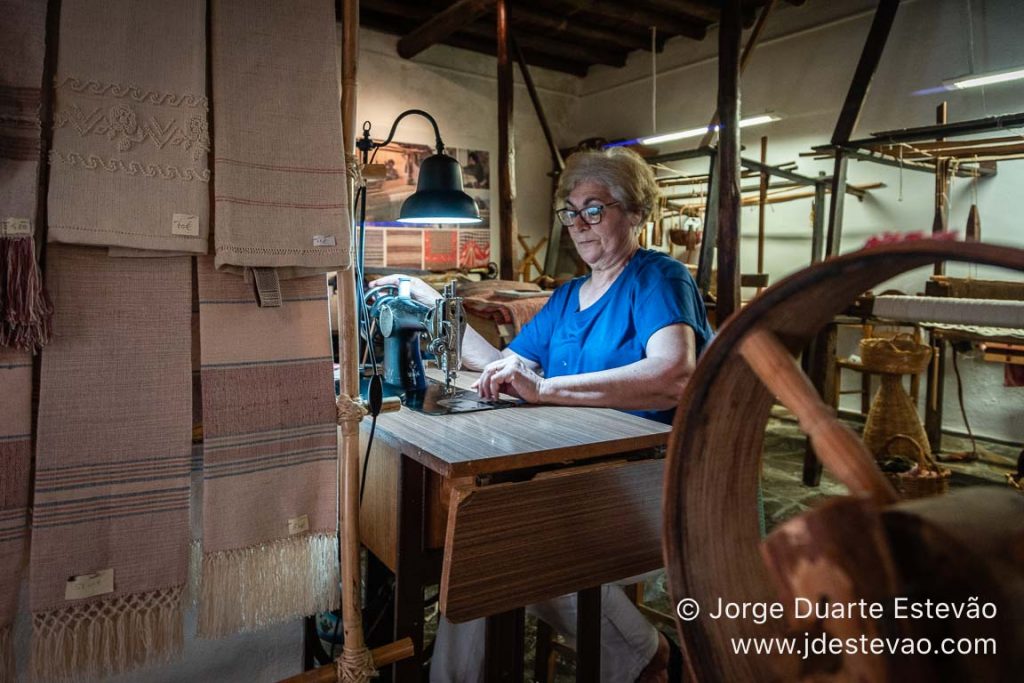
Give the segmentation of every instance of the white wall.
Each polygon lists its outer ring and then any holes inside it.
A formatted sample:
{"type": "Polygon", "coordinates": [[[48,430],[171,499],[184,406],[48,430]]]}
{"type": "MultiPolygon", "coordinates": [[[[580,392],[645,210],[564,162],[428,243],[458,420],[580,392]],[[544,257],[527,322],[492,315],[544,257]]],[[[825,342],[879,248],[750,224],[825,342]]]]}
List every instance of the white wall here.
{"type": "MultiPolygon", "coordinates": [[[[758,158],[761,135],[769,136],[768,163],[798,162],[801,174],[831,173],[831,163],[798,156],[829,140],[876,8],[875,0],[839,0],[792,7],[782,2],[770,20],[742,80],[742,111],[745,117],[768,111],[783,115],[782,121],[743,131],[744,156],[758,158]]],[[[1024,111],[1024,85],[1018,83],[965,91],[913,95],[917,91],[938,86],[945,79],[970,72],[967,0],[903,0],[854,136],[863,138],[872,132],[934,123],[935,107],[948,100],[950,121],[1024,111]]],[[[885,182],[886,187],[872,192],[862,203],[847,197],[842,248],[843,252],[860,248],[868,236],[883,231],[931,230],[935,181],[932,175],[851,161],[849,176],[851,183],[885,182]]],[[[593,136],[630,138],[651,133],[651,53],[635,52],[624,69],[597,67],[585,78],[573,119],[573,140],[593,136]]],[[[703,43],[673,38],[657,58],[657,113],[658,133],[703,126],[714,112],[717,86],[717,31],[713,29],[703,43]]],[[[950,227],[963,233],[970,204],[976,200],[980,208],[983,240],[1024,247],[1020,193],[1024,185],[1024,160],[1000,163],[997,177],[976,182],[954,178],[950,194],[950,227]]],[[[1024,442],[1024,389],[1002,388],[1002,367],[973,360],[962,364],[969,419],[977,433],[1014,442],[1024,442]]],[[[1024,3],[1017,0],[973,0],[975,73],[1024,65],[1024,3]]],[[[810,250],[810,200],[768,205],[766,223],[766,268],[773,282],[808,265],[810,250]]],[[[746,207],[742,213],[741,271],[756,271],[757,207],[746,207]]],[[[963,431],[950,368],[944,413],[946,428],[963,431]]],[[[979,277],[1020,278],[1021,274],[950,263],[947,273],[979,277]]],[[[922,291],[927,272],[917,271],[886,285],[912,293],[922,291]]],[[[672,164],[685,172],[705,172],[706,161],[672,164]]],[[[660,146],[660,153],[693,147],[695,140],[660,146]]]]}
{"type": "MultiPolygon", "coordinates": [[[[360,124],[367,119],[371,122],[374,136],[385,137],[396,116],[404,110],[413,107],[426,110],[436,119],[445,144],[452,147],[484,149],[491,152],[491,181],[493,202],[491,210],[492,260],[498,262],[497,181],[498,146],[496,61],[493,57],[440,45],[431,47],[411,60],[401,59],[396,52],[397,36],[363,30],[361,34],[357,110],[360,124]]],[[[516,215],[519,231],[535,242],[538,237],[547,235],[550,229],[552,185],[548,174],[552,169],[550,154],[527,91],[516,66],[514,97],[516,215]]],[[[536,68],[530,70],[555,139],[571,139],[574,133],[566,127],[582,81],[576,77],[536,68]]],[[[408,117],[401,123],[396,135],[396,140],[433,145],[434,139],[429,123],[421,117],[408,117]]]]}

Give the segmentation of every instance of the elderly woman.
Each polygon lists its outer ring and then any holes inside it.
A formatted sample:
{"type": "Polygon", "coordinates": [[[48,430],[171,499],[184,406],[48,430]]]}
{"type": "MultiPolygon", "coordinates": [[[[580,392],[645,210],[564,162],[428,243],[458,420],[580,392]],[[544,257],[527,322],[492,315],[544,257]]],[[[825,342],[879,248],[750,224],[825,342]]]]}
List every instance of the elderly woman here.
{"type": "MultiPolygon", "coordinates": [[[[482,371],[475,387],[485,399],[508,393],[532,403],[610,407],[669,424],[699,355],[712,336],[701,296],[684,265],[662,253],[639,248],[638,235],[657,203],[658,190],[652,170],[639,156],[624,147],[573,154],[560,178],[556,198],[558,219],[566,226],[580,256],[592,272],[555,290],[547,303],[505,350],[497,350],[472,329],[467,329],[463,345],[464,365],[482,371]]],[[[667,681],[668,645],[617,586],[604,586],[602,598],[602,681],[667,681]]],[[[483,625],[481,620],[454,627],[442,621],[432,666],[431,681],[482,682],[483,625]]],[[[530,608],[572,640],[575,628],[575,599],[567,596],[530,608]]],[[[429,285],[413,280],[413,296],[429,304],[439,296],[429,285]]],[[[394,281],[394,276],[373,282],[374,286],[394,281]]]]}

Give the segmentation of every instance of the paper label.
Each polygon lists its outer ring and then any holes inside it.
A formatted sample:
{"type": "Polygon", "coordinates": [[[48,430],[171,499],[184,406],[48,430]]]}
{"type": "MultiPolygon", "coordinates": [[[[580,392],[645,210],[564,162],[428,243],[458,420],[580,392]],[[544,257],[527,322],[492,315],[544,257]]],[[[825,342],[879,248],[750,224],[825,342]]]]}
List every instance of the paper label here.
{"type": "Polygon", "coordinates": [[[310,526],[308,514],[305,514],[299,517],[288,520],[288,531],[289,535],[295,535],[309,531],[310,526]]]}
{"type": "Polygon", "coordinates": [[[0,224],[0,236],[13,237],[28,236],[32,235],[31,220],[27,218],[21,218],[9,217],[0,224]]]}
{"type": "Polygon", "coordinates": [[[199,218],[195,215],[175,213],[172,218],[172,227],[171,231],[173,235],[188,236],[196,237],[199,236],[199,218]]]}
{"type": "Polygon", "coordinates": [[[331,247],[336,246],[336,239],[334,235],[313,235],[313,246],[320,247],[330,246],[331,247]]]}
{"type": "Polygon", "coordinates": [[[97,572],[75,576],[68,579],[65,590],[65,599],[70,600],[87,598],[114,592],[114,570],[110,568],[101,570],[97,572]]]}

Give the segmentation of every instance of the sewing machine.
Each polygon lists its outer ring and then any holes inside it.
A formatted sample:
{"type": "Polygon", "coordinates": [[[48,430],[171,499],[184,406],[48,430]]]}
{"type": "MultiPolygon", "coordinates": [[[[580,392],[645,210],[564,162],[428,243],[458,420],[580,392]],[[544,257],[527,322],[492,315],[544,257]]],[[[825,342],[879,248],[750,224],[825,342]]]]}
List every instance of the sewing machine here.
{"type": "Polygon", "coordinates": [[[387,289],[394,292],[377,297],[370,311],[370,318],[376,321],[376,328],[384,340],[383,379],[386,389],[401,396],[404,406],[429,414],[445,414],[478,411],[515,405],[509,401],[485,401],[474,391],[456,388],[455,382],[461,363],[462,340],[466,327],[462,297],[456,296],[454,280],[445,285],[442,296],[431,306],[415,301],[410,295],[409,280],[402,279],[397,287],[389,285],[367,292],[368,299],[387,289]],[[420,341],[425,336],[427,340],[427,349],[434,357],[444,377],[444,384],[428,378],[424,372],[420,341]]]}

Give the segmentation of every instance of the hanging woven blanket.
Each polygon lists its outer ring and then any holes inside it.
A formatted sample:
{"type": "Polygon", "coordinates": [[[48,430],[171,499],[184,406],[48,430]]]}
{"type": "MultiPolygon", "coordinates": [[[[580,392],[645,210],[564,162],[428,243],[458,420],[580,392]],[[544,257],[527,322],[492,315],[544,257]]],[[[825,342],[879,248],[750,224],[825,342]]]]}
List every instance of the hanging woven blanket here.
{"type": "Polygon", "coordinates": [[[52,307],[44,290],[36,258],[35,240],[40,148],[40,89],[43,73],[46,3],[35,0],[0,0],[0,14],[5,25],[0,43],[0,346],[36,351],[47,342],[51,333],[52,307]]]}
{"type": "Polygon", "coordinates": [[[206,637],[216,637],[330,609],[337,605],[337,429],[325,276],[287,280],[281,284],[281,307],[257,307],[253,290],[242,278],[214,270],[213,258],[198,258],[203,434],[203,547],[199,632],[206,637]]]}
{"type": "Polygon", "coordinates": [[[55,337],[42,354],[30,566],[30,605],[33,615],[32,669],[38,679],[59,680],[108,675],[169,658],[182,645],[182,596],[188,569],[189,471],[191,455],[190,260],[187,256],[160,259],[110,258],[103,249],[61,245],[49,245],[47,281],[55,300],[55,337]]]}
{"type": "Polygon", "coordinates": [[[215,139],[214,152],[216,228],[215,233],[216,267],[239,271],[247,267],[276,268],[280,279],[315,274],[346,267],[350,264],[349,219],[344,156],[341,131],[334,3],[330,0],[212,0],[212,84],[215,139]]]}
{"type": "Polygon", "coordinates": [[[11,629],[16,613],[18,595],[28,548],[27,512],[31,454],[31,433],[32,359],[28,353],[0,349],[0,468],[0,681],[14,681],[14,662],[11,629]]]}
{"type": "Polygon", "coordinates": [[[104,0],[64,0],[61,8],[60,45],[55,84],[54,125],[48,205],[50,241],[186,253],[207,253],[209,232],[208,101],[205,92],[206,53],[205,0],[104,0]]]}

